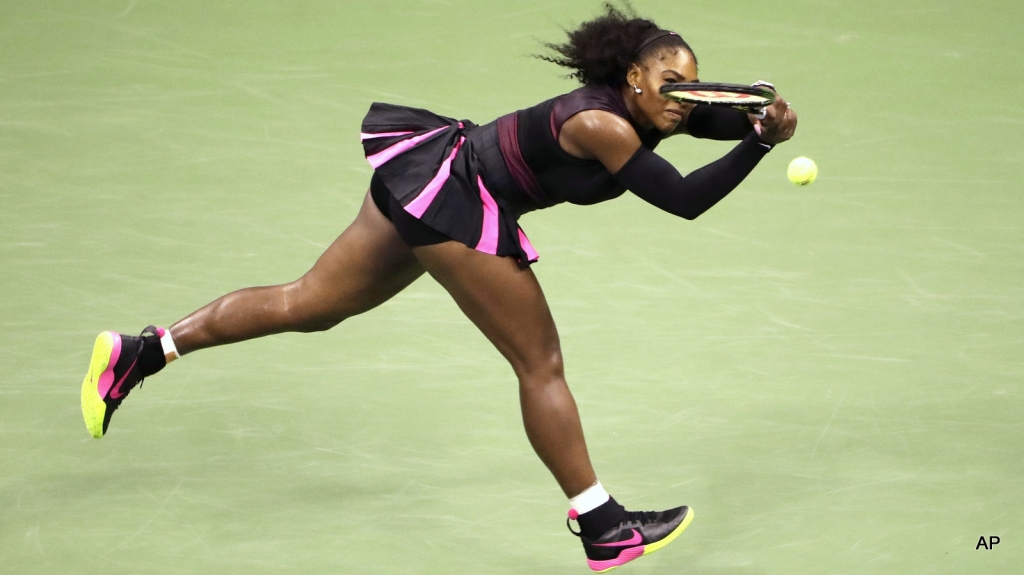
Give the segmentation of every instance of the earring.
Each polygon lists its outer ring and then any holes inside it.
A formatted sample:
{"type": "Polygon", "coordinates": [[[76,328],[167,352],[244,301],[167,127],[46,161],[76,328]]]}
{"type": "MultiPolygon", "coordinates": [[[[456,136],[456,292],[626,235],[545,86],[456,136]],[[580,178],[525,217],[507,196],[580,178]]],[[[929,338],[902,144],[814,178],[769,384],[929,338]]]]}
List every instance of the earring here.
{"type": "Polygon", "coordinates": [[[635,93],[640,94],[642,93],[642,89],[641,89],[634,85],[633,88],[635,92],[635,93]]]}

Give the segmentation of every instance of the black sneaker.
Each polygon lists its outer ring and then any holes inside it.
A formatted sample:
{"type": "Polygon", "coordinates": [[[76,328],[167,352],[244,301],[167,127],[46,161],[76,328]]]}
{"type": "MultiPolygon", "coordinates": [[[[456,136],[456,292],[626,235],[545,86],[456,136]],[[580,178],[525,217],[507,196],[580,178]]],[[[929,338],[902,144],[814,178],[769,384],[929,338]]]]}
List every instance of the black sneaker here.
{"type": "MultiPolygon", "coordinates": [[[[607,531],[595,540],[591,540],[572,530],[567,520],[570,531],[581,539],[586,554],[589,567],[597,573],[606,572],[639,557],[656,551],[675,539],[690,523],[694,516],[693,510],[685,506],[664,511],[646,512],[627,512],[628,516],[617,526],[607,531]]],[[[569,518],[576,519],[576,512],[570,509],[569,518]]]]}
{"type": "Polygon", "coordinates": [[[142,383],[144,377],[157,372],[164,366],[165,360],[160,341],[164,329],[148,326],[138,338],[109,331],[103,332],[97,336],[89,368],[82,385],[81,402],[84,419],[88,430],[94,438],[100,438],[106,433],[112,414],[134,387],[142,383]]]}

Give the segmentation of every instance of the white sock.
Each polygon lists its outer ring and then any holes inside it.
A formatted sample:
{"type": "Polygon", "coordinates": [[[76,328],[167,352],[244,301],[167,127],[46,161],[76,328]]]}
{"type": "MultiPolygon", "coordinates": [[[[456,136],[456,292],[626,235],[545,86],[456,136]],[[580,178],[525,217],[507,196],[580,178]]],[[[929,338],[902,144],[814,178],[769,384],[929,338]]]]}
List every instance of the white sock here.
{"type": "Polygon", "coordinates": [[[165,356],[169,362],[180,357],[172,338],[170,331],[165,329],[163,334],[160,338],[160,342],[165,356]]]}
{"type": "Polygon", "coordinates": [[[608,501],[610,497],[599,481],[578,495],[570,499],[570,507],[579,514],[583,514],[593,510],[608,501]]]}

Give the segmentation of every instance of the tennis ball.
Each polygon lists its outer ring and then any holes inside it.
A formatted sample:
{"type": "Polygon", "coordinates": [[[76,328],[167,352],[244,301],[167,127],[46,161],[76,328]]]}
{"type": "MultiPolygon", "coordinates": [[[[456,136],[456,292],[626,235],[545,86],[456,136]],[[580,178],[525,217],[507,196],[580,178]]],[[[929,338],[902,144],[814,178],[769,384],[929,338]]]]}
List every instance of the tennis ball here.
{"type": "Polygon", "coordinates": [[[814,181],[818,173],[818,169],[814,161],[806,157],[797,157],[790,162],[787,171],[787,176],[792,183],[799,185],[808,185],[814,181]]]}

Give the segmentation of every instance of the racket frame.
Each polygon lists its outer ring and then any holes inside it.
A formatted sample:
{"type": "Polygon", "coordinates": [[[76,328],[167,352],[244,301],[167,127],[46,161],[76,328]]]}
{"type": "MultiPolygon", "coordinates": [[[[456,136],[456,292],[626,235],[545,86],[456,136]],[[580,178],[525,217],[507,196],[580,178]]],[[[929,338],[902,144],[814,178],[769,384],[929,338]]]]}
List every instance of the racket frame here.
{"type": "Polygon", "coordinates": [[[682,103],[693,104],[701,104],[736,109],[757,115],[763,115],[766,107],[774,102],[777,96],[774,91],[764,87],[765,84],[749,86],[737,84],[700,82],[693,82],[689,83],[672,83],[663,85],[658,91],[665,97],[682,103]],[[694,95],[688,96],[686,95],[695,92],[706,92],[737,95],[756,98],[750,102],[723,101],[716,101],[712,99],[694,95]]]}

